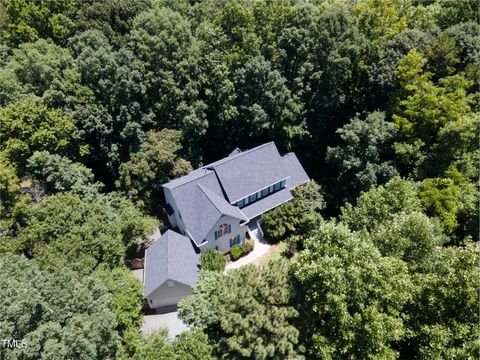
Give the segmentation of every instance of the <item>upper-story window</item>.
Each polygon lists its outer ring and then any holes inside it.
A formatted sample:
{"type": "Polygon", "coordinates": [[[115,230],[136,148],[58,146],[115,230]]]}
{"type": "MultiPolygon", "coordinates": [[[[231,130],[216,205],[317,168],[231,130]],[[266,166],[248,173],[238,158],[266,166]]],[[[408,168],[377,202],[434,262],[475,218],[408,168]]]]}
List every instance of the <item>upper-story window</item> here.
{"type": "Polygon", "coordinates": [[[227,224],[221,224],[218,228],[214,233],[215,240],[226,234],[231,233],[231,225],[227,224]]]}
{"type": "Polygon", "coordinates": [[[286,180],[283,180],[279,182],[261,190],[240,200],[235,203],[235,206],[241,208],[248,205],[249,204],[261,199],[281,189],[285,188],[286,182],[286,180]]]}

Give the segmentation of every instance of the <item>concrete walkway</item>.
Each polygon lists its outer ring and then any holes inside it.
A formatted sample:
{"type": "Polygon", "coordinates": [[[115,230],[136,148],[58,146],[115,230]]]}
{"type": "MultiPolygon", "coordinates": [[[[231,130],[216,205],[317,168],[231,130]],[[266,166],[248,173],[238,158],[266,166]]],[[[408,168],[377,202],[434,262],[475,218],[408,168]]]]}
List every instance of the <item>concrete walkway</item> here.
{"type": "Polygon", "coordinates": [[[267,254],[272,245],[268,244],[264,238],[259,239],[254,239],[255,243],[254,249],[252,252],[236,261],[228,263],[225,268],[225,270],[229,270],[238,268],[245,265],[250,264],[255,262],[266,254],[267,254]]]}

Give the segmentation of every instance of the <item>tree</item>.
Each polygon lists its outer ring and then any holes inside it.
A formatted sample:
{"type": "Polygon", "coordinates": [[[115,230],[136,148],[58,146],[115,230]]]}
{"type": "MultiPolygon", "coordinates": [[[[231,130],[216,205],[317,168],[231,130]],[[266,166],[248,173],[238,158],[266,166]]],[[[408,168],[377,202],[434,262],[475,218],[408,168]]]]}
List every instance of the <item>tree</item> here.
{"type": "Polygon", "coordinates": [[[124,267],[109,269],[104,267],[100,267],[95,271],[94,275],[102,281],[112,296],[110,304],[110,309],[114,312],[117,324],[116,329],[122,338],[123,352],[127,355],[133,355],[141,340],[139,329],[142,324],[142,316],[140,312],[142,304],[143,290],[141,282],[133,276],[130,270],[124,267]]]}
{"type": "Polygon", "coordinates": [[[404,338],[406,334],[401,312],[402,308],[411,297],[412,285],[405,262],[391,257],[382,257],[371,241],[351,232],[342,224],[324,223],[316,235],[306,241],[306,251],[301,253],[295,267],[295,272],[301,291],[304,291],[303,313],[308,333],[306,346],[309,350],[309,355],[315,358],[388,359],[395,359],[398,355],[394,348],[394,343],[404,338]]]}
{"type": "Polygon", "coordinates": [[[155,209],[155,204],[162,199],[159,186],[174,178],[185,174],[192,170],[191,164],[180,156],[182,148],[180,143],[182,136],[180,132],[176,130],[163,129],[159,132],[150,132],[140,151],[131,155],[131,159],[119,167],[120,177],[117,183],[118,187],[127,193],[128,197],[147,209],[155,209]]]}
{"type": "Polygon", "coordinates": [[[30,175],[34,180],[40,182],[48,193],[66,192],[70,192],[81,195],[88,193],[96,194],[100,191],[103,185],[100,183],[94,183],[94,177],[92,171],[80,163],[75,163],[65,157],[59,155],[51,154],[46,151],[40,151],[33,154],[27,161],[27,168],[30,175]]]}
{"type": "Polygon", "coordinates": [[[17,240],[20,247],[34,258],[43,269],[70,268],[84,274],[90,274],[98,265],[104,264],[111,269],[122,264],[125,254],[126,248],[137,240],[130,237],[138,234],[146,229],[145,220],[139,213],[129,219],[123,215],[129,215],[115,199],[96,197],[96,199],[82,199],[72,194],[56,194],[45,198],[38,203],[33,205],[30,211],[27,226],[21,231],[17,240]]]}
{"type": "Polygon", "coordinates": [[[168,128],[181,130],[188,142],[185,143],[185,150],[191,160],[198,163],[201,155],[198,150],[198,142],[205,133],[208,123],[205,117],[206,106],[200,96],[200,81],[202,77],[201,70],[198,66],[199,56],[197,43],[192,35],[189,22],[180,13],[169,8],[157,5],[152,9],[145,11],[136,16],[132,23],[132,30],[129,37],[128,47],[142,63],[142,70],[146,80],[144,96],[153,112],[152,122],[156,129],[168,128]]]}
{"type": "Polygon", "coordinates": [[[478,285],[480,278],[478,270],[480,254],[478,245],[470,242],[463,247],[455,247],[439,248],[431,254],[427,262],[424,262],[414,278],[419,290],[408,306],[408,324],[412,337],[409,342],[418,356],[426,359],[443,358],[474,358],[480,349],[478,324],[480,320],[477,309],[478,301],[478,285]]]}
{"type": "Polygon", "coordinates": [[[299,312],[292,305],[293,291],[290,281],[288,261],[284,260],[270,263],[268,267],[262,267],[246,266],[230,272],[226,275],[221,274],[203,275],[200,281],[193,289],[193,296],[183,300],[179,305],[181,316],[190,323],[203,329],[210,339],[217,343],[219,356],[230,359],[254,359],[285,358],[298,359],[302,358],[298,353],[299,332],[294,325],[299,312]],[[239,297],[243,301],[236,301],[239,297]]]}
{"type": "Polygon", "coordinates": [[[357,116],[344,126],[336,131],[342,140],[343,144],[333,148],[327,147],[326,161],[336,166],[339,170],[339,178],[335,185],[334,192],[338,193],[337,197],[342,197],[341,202],[347,201],[352,202],[359,194],[368,190],[373,186],[383,184],[398,174],[394,165],[392,145],[396,134],[396,127],[391,123],[386,121],[384,112],[374,112],[367,115],[364,121],[357,116]]]}
{"type": "Polygon", "coordinates": [[[223,272],[225,268],[226,262],[226,258],[217,250],[211,248],[201,254],[200,258],[201,262],[202,269],[208,271],[218,271],[223,272]]]}
{"type": "Polygon", "coordinates": [[[414,171],[415,175],[422,178],[429,175],[428,169],[424,169],[424,163],[431,155],[433,146],[438,138],[438,134],[442,127],[449,123],[460,121],[462,117],[471,114],[470,99],[466,91],[470,83],[460,75],[454,75],[440,79],[437,85],[430,81],[431,74],[423,71],[424,60],[416,50],[411,50],[405,58],[398,65],[398,76],[404,89],[407,93],[406,98],[400,101],[400,111],[393,115],[393,119],[399,130],[400,140],[394,145],[397,156],[408,172],[414,171]]]}
{"type": "Polygon", "coordinates": [[[302,247],[301,243],[304,238],[308,237],[321,220],[320,211],[325,208],[321,187],[315,181],[311,181],[305,184],[293,189],[294,199],[267,212],[262,215],[262,228],[268,240],[274,243],[281,241],[286,241],[294,245],[291,250],[295,250],[297,246],[302,247]]]}
{"type": "Polygon", "coordinates": [[[370,238],[383,256],[391,256],[405,261],[411,268],[415,269],[430,258],[432,253],[444,244],[447,240],[438,223],[424,214],[419,212],[411,212],[409,213],[401,213],[395,214],[392,220],[380,225],[370,233],[370,238]]]}
{"type": "Polygon", "coordinates": [[[355,207],[348,203],[341,210],[341,222],[353,231],[365,230],[370,231],[382,224],[386,223],[394,218],[395,214],[404,213],[408,213],[416,211],[422,211],[422,207],[417,195],[417,190],[415,184],[410,181],[395,177],[386,184],[371,189],[358,197],[355,207]]]}
{"type": "Polygon", "coordinates": [[[45,358],[56,360],[71,358],[89,360],[100,360],[114,357],[119,347],[119,336],[116,329],[115,314],[109,309],[110,295],[105,287],[94,277],[80,277],[73,272],[63,269],[53,272],[39,270],[36,262],[17,255],[8,254],[0,256],[0,283],[2,287],[0,294],[0,336],[5,339],[22,339],[27,342],[27,347],[18,347],[14,349],[0,347],[0,356],[10,359],[32,359],[45,358]]]}
{"type": "Polygon", "coordinates": [[[180,334],[176,340],[172,341],[168,339],[168,332],[164,329],[160,329],[148,335],[139,349],[132,358],[134,360],[168,360],[172,359],[177,360],[214,360],[215,358],[212,353],[214,349],[209,345],[207,336],[199,330],[191,330],[180,334]]]}
{"type": "Polygon", "coordinates": [[[2,125],[0,129],[0,156],[4,157],[10,161],[18,170],[20,174],[24,174],[27,159],[36,151],[46,151],[63,155],[69,155],[74,158],[78,155],[75,144],[76,137],[75,126],[71,118],[62,111],[54,109],[49,109],[33,98],[29,98],[22,101],[13,103],[4,107],[0,107],[0,122],[2,125]]]}
{"type": "Polygon", "coordinates": [[[20,181],[13,166],[10,165],[4,161],[0,161],[0,254],[4,252],[15,250],[14,246],[14,241],[12,241],[11,236],[16,236],[18,231],[19,226],[24,225],[26,218],[26,214],[28,206],[28,196],[23,194],[22,195],[20,181]]]}

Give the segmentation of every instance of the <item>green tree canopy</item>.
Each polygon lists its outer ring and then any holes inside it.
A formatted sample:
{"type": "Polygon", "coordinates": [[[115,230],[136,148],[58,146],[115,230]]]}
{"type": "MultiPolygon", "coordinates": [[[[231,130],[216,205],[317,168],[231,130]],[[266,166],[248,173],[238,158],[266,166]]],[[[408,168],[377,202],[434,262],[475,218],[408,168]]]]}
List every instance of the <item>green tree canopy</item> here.
{"type": "Polygon", "coordinates": [[[97,199],[82,199],[72,194],[56,194],[45,198],[38,203],[33,205],[29,213],[27,225],[21,232],[18,239],[18,245],[20,249],[30,254],[35,259],[41,267],[46,269],[69,268],[84,274],[89,274],[101,263],[111,268],[122,265],[125,254],[126,248],[136,241],[135,236],[144,235],[148,220],[137,211],[133,213],[125,208],[125,204],[114,199],[106,197],[97,197],[97,199]]]}
{"type": "Polygon", "coordinates": [[[165,328],[149,334],[142,345],[132,358],[134,360],[213,360],[217,358],[213,356],[213,348],[209,343],[208,337],[199,330],[191,330],[180,334],[178,338],[173,341],[168,339],[168,333],[165,328]]]}
{"type": "Polygon", "coordinates": [[[357,198],[359,194],[368,190],[373,186],[384,183],[398,174],[392,160],[392,147],[396,132],[395,126],[391,123],[386,121],[384,113],[374,112],[367,115],[364,120],[357,116],[351,119],[349,123],[336,131],[342,141],[343,145],[327,149],[326,161],[336,166],[339,171],[339,177],[334,190],[345,200],[352,201],[357,198]]]}
{"type": "Polygon", "coordinates": [[[293,290],[291,286],[289,272],[289,263],[285,261],[276,261],[264,267],[245,266],[230,272],[225,275],[203,275],[200,281],[194,288],[192,296],[183,300],[180,304],[180,315],[194,325],[204,329],[211,339],[217,342],[218,350],[221,357],[232,359],[254,359],[285,358],[298,359],[302,358],[298,352],[299,332],[294,325],[299,312],[292,306],[293,290]]]}
{"type": "Polygon", "coordinates": [[[341,211],[341,221],[353,231],[364,230],[370,231],[381,224],[391,220],[397,213],[409,213],[415,211],[421,211],[422,207],[417,195],[417,189],[413,182],[396,177],[384,185],[373,188],[359,197],[355,206],[348,203],[341,211]]]}
{"type": "Polygon", "coordinates": [[[12,349],[0,347],[0,356],[10,359],[32,359],[45,358],[56,360],[71,358],[87,360],[101,360],[114,357],[120,345],[120,339],[116,329],[115,315],[109,308],[111,298],[106,288],[94,277],[83,278],[72,272],[63,268],[53,272],[39,270],[35,261],[11,254],[0,255],[0,283],[2,287],[0,294],[0,336],[4,339],[24,339],[28,346],[12,349]]]}
{"type": "Polygon", "coordinates": [[[201,254],[200,258],[201,262],[202,270],[211,271],[218,271],[223,272],[225,268],[226,262],[226,257],[221,253],[217,250],[210,248],[201,254]]]}
{"type": "Polygon", "coordinates": [[[405,262],[391,257],[383,257],[371,241],[351,232],[345,226],[327,223],[321,226],[317,234],[306,241],[306,250],[299,257],[295,267],[295,272],[304,292],[305,320],[309,334],[307,345],[310,355],[314,358],[341,358],[346,356],[353,359],[395,359],[398,355],[394,348],[394,343],[404,338],[406,334],[401,312],[404,304],[411,298],[412,284],[405,262]]]}
{"type": "Polygon", "coordinates": [[[27,168],[30,175],[33,179],[41,183],[45,188],[48,193],[67,192],[69,191],[76,194],[84,194],[88,193],[97,194],[102,187],[102,183],[95,183],[92,171],[80,163],[75,163],[65,157],[59,155],[51,154],[46,151],[40,151],[33,154],[27,161],[27,168]]]}
{"type": "Polygon", "coordinates": [[[77,136],[75,132],[76,128],[71,118],[62,111],[48,108],[33,98],[29,98],[19,102],[12,103],[4,107],[0,107],[0,122],[2,125],[0,128],[0,155],[10,161],[17,168],[20,173],[24,172],[27,160],[35,151],[46,151],[63,155],[69,155],[74,158],[78,156],[78,151],[75,142],[77,136]]]}
{"type": "Polygon", "coordinates": [[[117,183],[118,187],[126,192],[127,196],[147,209],[152,209],[156,202],[162,201],[159,186],[160,185],[174,178],[185,174],[192,170],[191,164],[180,156],[182,148],[181,144],[182,134],[177,130],[164,129],[159,132],[153,132],[149,133],[139,152],[132,154],[131,159],[120,166],[120,178],[117,183]]]}

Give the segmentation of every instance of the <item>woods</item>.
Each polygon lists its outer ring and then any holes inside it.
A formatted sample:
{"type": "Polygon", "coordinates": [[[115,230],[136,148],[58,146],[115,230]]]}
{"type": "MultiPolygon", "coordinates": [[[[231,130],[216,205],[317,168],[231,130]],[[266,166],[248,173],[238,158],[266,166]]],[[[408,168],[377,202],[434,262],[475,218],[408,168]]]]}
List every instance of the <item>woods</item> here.
{"type": "MultiPolygon", "coordinates": [[[[0,196],[1,337],[27,337],[35,347],[8,353],[8,359],[63,358],[93,359],[158,358],[203,358],[248,359],[293,358],[318,359],[473,358],[480,352],[478,321],[479,241],[479,47],[478,1],[361,0],[357,1],[143,0],[65,1],[5,0],[0,3],[0,196]],[[195,328],[172,343],[161,332],[145,340],[139,336],[141,284],[129,275],[124,264],[144,249],[146,236],[158,225],[163,232],[167,223],[161,184],[229,154],[235,148],[246,149],[273,140],[282,153],[294,150],[313,182],[296,190],[295,199],[263,215],[264,233],[273,242],[286,242],[288,259],[233,271],[227,275],[205,271],[190,297],[180,304],[181,316],[195,328]],[[49,301],[66,302],[69,291],[78,293],[75,316],[49,301]],[[23,314],[7,315],[19,303],[23,314]]],[[[212,269],[223,269],[222,263],[213,257],[212,269]]]]}

